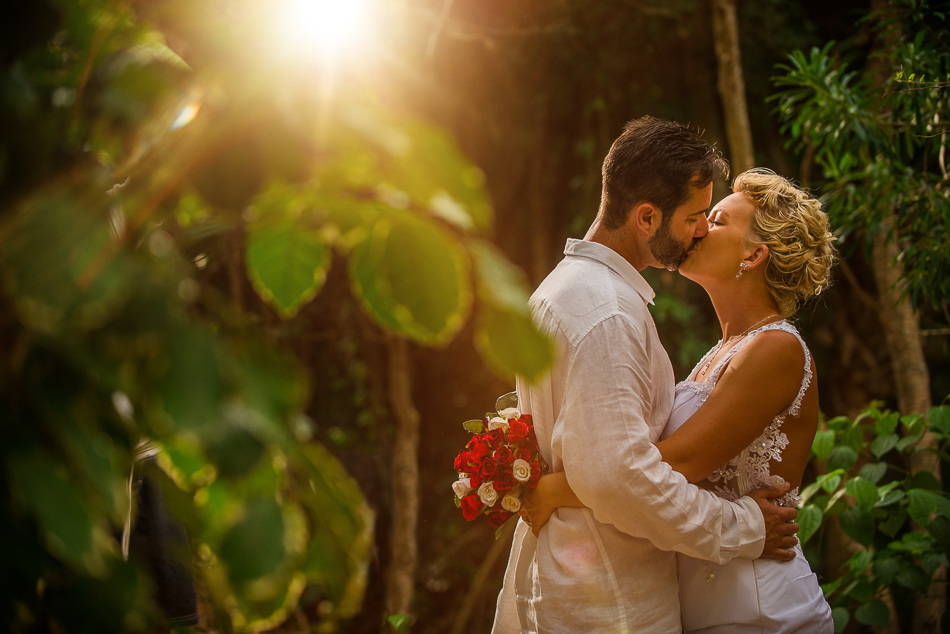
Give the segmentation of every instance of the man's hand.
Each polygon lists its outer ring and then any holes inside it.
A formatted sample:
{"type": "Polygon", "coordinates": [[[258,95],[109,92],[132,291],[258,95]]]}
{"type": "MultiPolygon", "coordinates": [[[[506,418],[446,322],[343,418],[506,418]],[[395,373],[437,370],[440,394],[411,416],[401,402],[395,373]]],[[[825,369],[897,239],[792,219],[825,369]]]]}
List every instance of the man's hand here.
{"type": "Polygon", "coordinates": [[[785,495],[790,490],[790,484],[786,482],[778,486],[756,489],[748,494],[758,505],[765,521],[766,542],[761,557],[787,561],[793,559],[797,554],[791,550],[799,541],[795,534],[799,528],[798,524],[792,521],[797,517],[797,509],[777,506],[770,501],[785,495]]]}

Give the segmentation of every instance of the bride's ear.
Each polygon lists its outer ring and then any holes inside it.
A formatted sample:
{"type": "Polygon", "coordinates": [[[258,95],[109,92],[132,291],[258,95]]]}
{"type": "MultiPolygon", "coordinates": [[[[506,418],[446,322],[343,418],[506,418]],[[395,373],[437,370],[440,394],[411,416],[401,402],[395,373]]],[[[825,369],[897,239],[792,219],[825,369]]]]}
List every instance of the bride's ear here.
{"type": "Polygon", "coordinates": [[[762,266],[764,267],[768,262],[769,250],[768,246],[764,245],[757,245],[747,257],[743,261],[746,265],[746,270],[752,270],[762,266]]]}

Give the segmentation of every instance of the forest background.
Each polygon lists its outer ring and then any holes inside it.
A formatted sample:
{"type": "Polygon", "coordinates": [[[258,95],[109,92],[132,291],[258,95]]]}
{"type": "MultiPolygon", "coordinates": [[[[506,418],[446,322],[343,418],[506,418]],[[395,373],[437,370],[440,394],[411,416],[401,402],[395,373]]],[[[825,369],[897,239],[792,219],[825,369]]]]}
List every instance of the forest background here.
{"type": "MultiPolygon", "coordinates": [[[[0,616],[10,631],[149,631],[156,620],[148,574],[118,553],[134,447],[143,436],[162,442],[162,489],[191,534],[201,605],[200,631],[488,632],[511,538],[480,522],[466,523],[452,502],[453,458],[469,437],[460,422],[481,416],[513,385],[512,374],[538,375],[551,352],[526,321],[526,294],[557,264],[566,237],[581,237],[598,209],[602,157],[627,120],[647,114],[692,124],[732,161],[734,175],[755,164],[793,178],[824,198],[841,242],[836,284],[795,318],[815,356],[824,421],[814,447],[800,519],[807,554],[833,606],[838,632],[947,632],[945,587],[950,511],[943,485],[950,420],[948,358],[950,270],[945,132],[950,71],[946,3],[911,0],[778,1],[366,0],[363,41],[332,50],[339,29],[303,19],[268,32],[286,3],[47,0],[2,9],[0,211],[2,483],[5,574],[0,616]]],[[[673,272],[646,272],[658,294],[653,313],[679,379],[718,338],[716,318],[703,292],[673,272]]]]}

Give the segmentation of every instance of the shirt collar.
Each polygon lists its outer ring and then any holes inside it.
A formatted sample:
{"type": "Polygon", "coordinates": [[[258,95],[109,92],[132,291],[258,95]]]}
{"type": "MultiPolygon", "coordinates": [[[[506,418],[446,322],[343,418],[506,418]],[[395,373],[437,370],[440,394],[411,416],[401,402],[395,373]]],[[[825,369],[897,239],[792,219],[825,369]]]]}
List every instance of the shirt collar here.
{"type": "Polygon", "coordinates": [[[565,256],[583,257],[591,259],[603,264],[615,272],[628,282],[633,289],[640,295],[646,303],[652,305],[655,294],[652,288],[644,278],[627,260],[605,245],[599,243],[575,239],[568,239],[564,251],[565,256]]]}

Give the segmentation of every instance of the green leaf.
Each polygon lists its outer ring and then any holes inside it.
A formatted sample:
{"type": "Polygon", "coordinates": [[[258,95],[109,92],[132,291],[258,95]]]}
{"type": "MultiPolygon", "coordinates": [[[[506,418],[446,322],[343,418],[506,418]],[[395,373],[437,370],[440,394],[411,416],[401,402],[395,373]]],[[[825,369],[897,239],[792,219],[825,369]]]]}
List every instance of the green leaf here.
{"type": "Polygon", "coordinates": [[[94,528],[92,516],[84,503],[84,497],[65,474],[63,468],[46,457],[36,456],[18,456],[10,458],[10,466],[14,487],[22,504],[26,507],[37,521],[50,551],[76,569],[88,572],[102,572],[102,562],[94,548],[94,528]]]}
{"type": "Polygon", "coordinates": [[[950,517],[950,501],[938,494],[928,490],[916,488],[918,489],[912,489],[907,493],[909,500],[908,512],[912,519],[922,526],[927,527],[930,522],[930,518],[931,514],[935,514],[945,517],[950,517]]]}
{"type": "Polygon", "coordinates": [[[892,538],[894,538],[906,521],[907,517],[907,513],[901,512],[891,512],[885,519],[878,524],[878,529],[885,534],[892,538]]]}
{"type": "Polygon", "coordinates": [[[878,500],[878,487],[873,483],[860,477],[851,478],[847,483],[846,488],[847,494],[854,497],[859,507],[864,510],[870,510],[878,500]]]}
{"type": "Polygon", "coordinates": [[[845,473],[843,469],[837,469],[833,471],[819,476],[816,480],[822,488],[829,493],[833,492],[841,482],[842,477],[845,473]]]}
{"type": "Polygon", "coordinates": [[[510,392],[501,396],[496,399],[495,408],[498,413],[506,409],[513,408],[517,409],[519,404],[518,399],[517,392],[510,392]]]}
{"type": "Polygon", "coordinates": [[[876,463],[870,463],[863,465],[859,471],[858,475],[864,479],[875,484],[886,474],[887,468],[887,462],[878,462],[876,463]]]}
{"type": "Polygon", "coordinates": [[[490,304],[493,308],[528,315],[529,285],[523,272],[508,261],[499,250],[487,242],[472,240],[468,244],[473,259],[477,293],[480,303],[490,304]]]}
{"type": "Polygon", "coordinates": [[[397,615],[392,615],[387,618],[388,623],[390,624],[395,632],[402,633],[409,632],[409,628],[411,624],[411,615],[407,614],[395,614],[397,615]]]}
{"type": "Polygon", "coordinates": [[[942,434],[946,435],[950,435],[950,406],[943,405],[945,406],[932,407],[928,412],[927,417],[931,425],[942,434]]]}
{"type": "Polygon", "coordinates": [[[243,516],[230,530],[220,547],[219,554],[228,569],[229,575],[233,581],[240,583],[261,577],[275,570],[282,561],[286,552],[284,542],[284,521],[281,509],[276,500],[272,498],[254,498],[247,501],[243,510],[243,516]]]}
{"type": "Polygon", "coordinates": [[[879,436],[887,436],[894,433],[900,421],[900,417],[898,413],[894,412],[878,419],[875,423],[875,429],[879,436]]]}
{"type": "Polygon", "coordinates": [[[841,634],[845,629],[850,619],[849,611],[845,608],[841,607],[832,608],[832,616],[834,624],[834,630],[835,634],[841,634]]]}
{"type": "Polygon", "coordinates": [[[905,427],[908,433],[913,434],[918,434],[922,433],[924,426],[924,417],[918,414],[914,414],[910,415],[906,415],[901,418],[901,422],[905,427]]]}
{"type": "Polygon", "coordinates": [[[485,425],[483,420],[477,419],[469,420],[463,423],[463,428],[472,433],[475,434],[483,433],[485,430],[485,425]]]}
{"type": "Polygon", "coordinates": [[[292,316],[318,293],[324,284],[330,264],[330,252],[324,240],[314,231],[286,217],[277,222],[269,221],[255,223],[249,226],[246,247],[246,264],[248,275],[257,293],[266,301],[273,305],[285,318],[292,316]]]}
{"type": "Polygon", "coordinates": [[[920,471],[911,478],[911,487],[925,489],[932,491],[942,491],[942,485],[941,483],[934,474],[928,471],[920,471]]]}
{"type": "Polygon", "coordinates": [[[903,437],[897,442],[896,449],[900,452],[905,452],[907,448],[917,444],[920,440],[923,434],[921,433],[903,437]]]}
{"type": "Polygon", "coordinates": [[[418,206],[464,230],[473,229],[485,233],[491,226],[493,213],[484,189],[484,175],[461,152],[445,130],[420,121],[392,121],[379,112],[374,113],[363,110],[353,110],[346,118],[346,122],[371,142],[381,146],[380,176],[384,185],[404,193],[418,206]]]}
{"type": "Polygon", "coordinates": [[[826,463],[828,469],[833,470],[840,470],[847,471],[857,462],[858,454],[851,447],[845,446],[835,447],[829,454],[826,463]]]}
{"type": "Polygon", "coordinates": [[[918,593],[925,594],[928,590],[931,583],[931,576],[919,566],[905,562],[895,576],[895,580],[902,585],[918,593]]]}
{"type": "Polygon", "coordinates": [[[824,459],[834,447],[835,434],[834,431],[820,431],[815,434],[812,446],[812,450],[818,459],[824,459]]]}
{"type": "Polygon", "coordinates": [[[884,585],[890,585],[896,576],[900,568],[899,562],[893,558],[888,558],[875,561],[872,568],[874,574],[878,581],[884,585]]]}
{"type": "Polygon", "coordinates": [[[871,452],[879,459],[896,446],[900,438],[896,435],[892,434],[890,435],[877,437],[871,444],[871,452]]]}
{"type": "Polygon", "coordinates": [[[475,342],[479,352],[493,370],[501,376],[509,377],[515,375],[523,376],[528,382],[537,381],[547,370],[553,361],[554,355],[553,344],[549,338],[538,332],[528,316],[522,313],[496,309],[486,306],[480,310],[476,326],[475,342]]]}
{"type": "Polygon", "coordinates": [[[885,625],[889,622],[890,616],[890,609],[881,601],[876,599],[872,601],[859,606],[855,611],[855,619],[859,622],[866,625],[877,626],[885,625]]]}
{"type": "Polygon", "coordinates": [[[857,542],[867,547],[871,545],[875,530],[875,522],[872,516],[866,511],[858,507],[850,507],[840,514],[839,520],[842,528],[846,534],[857,542]]]}
{"type": "Polygon", "coordinates": [[[950,521],[946,518],[941,516],[937,516],[929,523],[928,530],[944,553],[950,553],[950,521]]]}
{"type": "Polygon", "coordinates": [[[808,505],[800,509],[797,519],[799,530],[797,535],[801,543],[804,544],[811,538],[821,525],[823,516],[821,510],[813,505],[808,505]]]}
{"type": "Polygon", "coordinates": [[[172,334],[172,339],[168,344],[168,367],[159,384],[165,411],[180,429],[191,429],[214,423],[218,419],[221,406],[227,392],[227,386],[223,371],[222,352],[210,332],[204,331],[195,327],[172,334]]]}
{"type": "Polygon", "coordinates": [[[433,222],[406,212],[393,211],[378,220],[372,227],[368,236],[353,247],[349,268],[352,287],[366,312],[379,324],[426,345],[441,345],[447,343],[463,325],[472,304],[472,293],[467,261],[460,246],[453,236],[433,222]]]}

